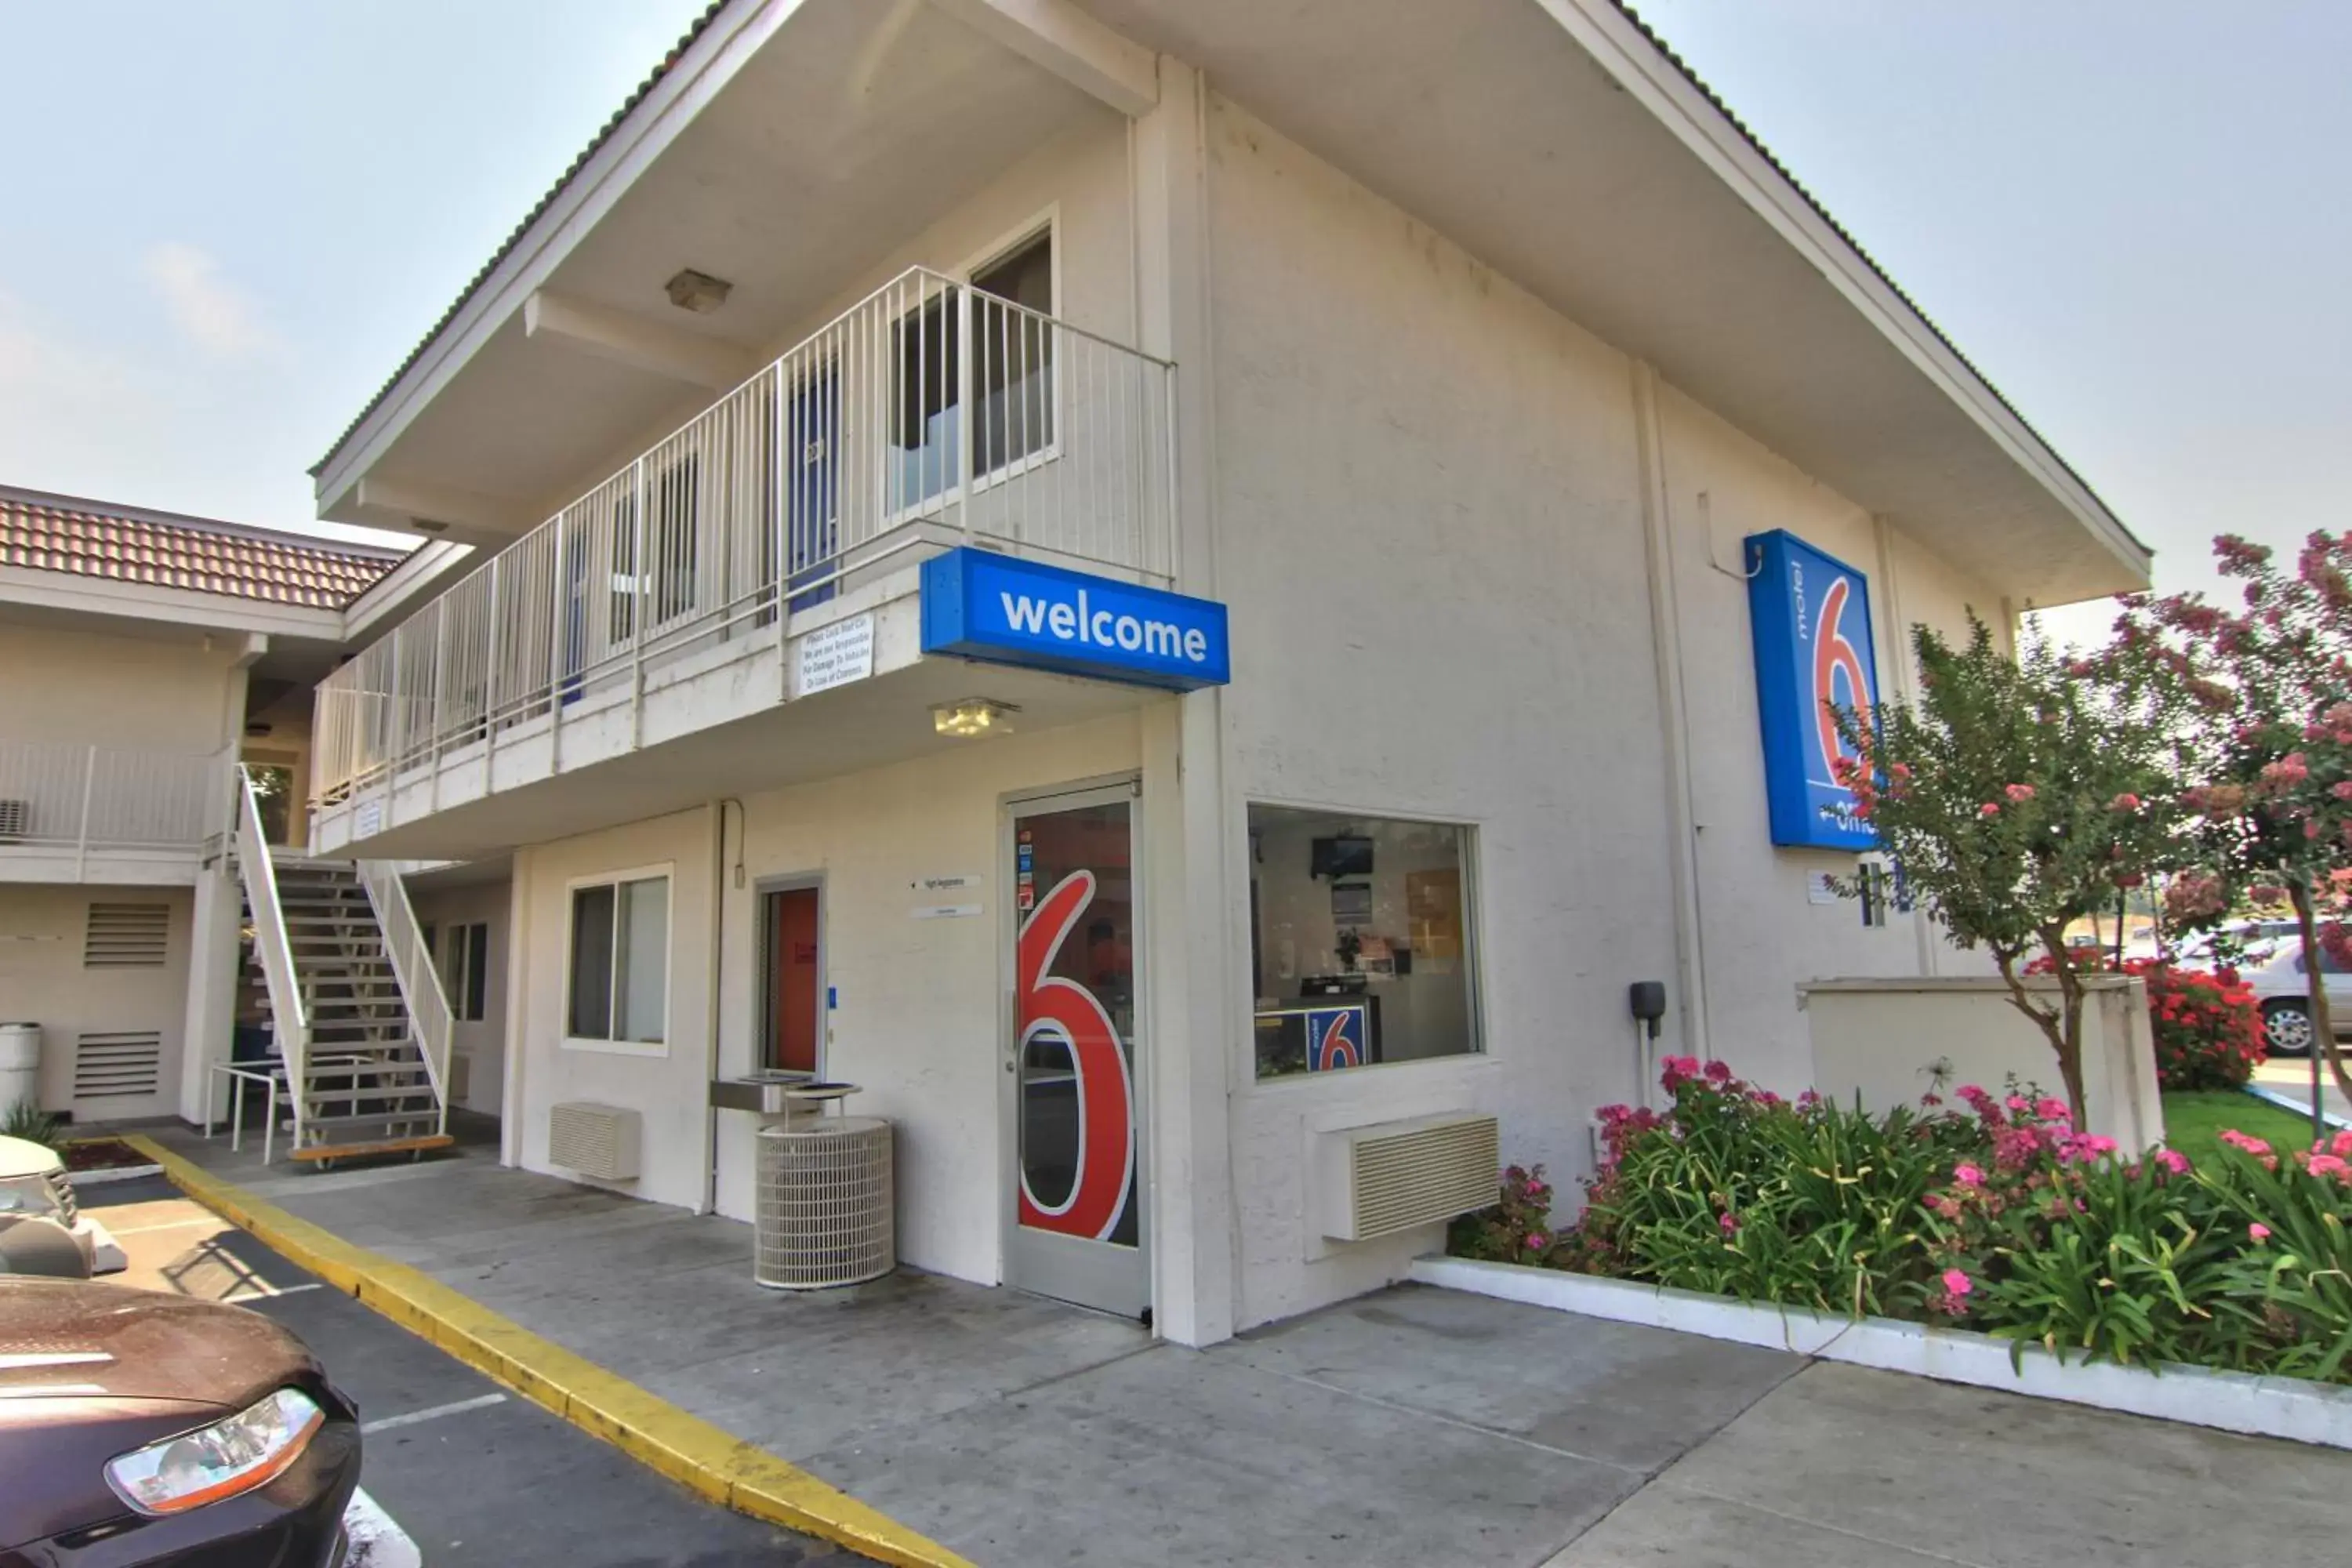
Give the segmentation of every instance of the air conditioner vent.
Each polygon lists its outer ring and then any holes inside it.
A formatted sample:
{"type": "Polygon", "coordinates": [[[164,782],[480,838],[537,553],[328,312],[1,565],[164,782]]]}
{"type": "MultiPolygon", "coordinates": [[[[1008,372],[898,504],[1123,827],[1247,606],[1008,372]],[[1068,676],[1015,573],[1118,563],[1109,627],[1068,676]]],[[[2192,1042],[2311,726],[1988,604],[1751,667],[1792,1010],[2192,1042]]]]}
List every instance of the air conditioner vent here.
{"type": "Polygon", "coordinates": [[[636,1110],[593,1102],[562,1102],[550,1109],[550,1163],[601,1181],[633,1182],[639,1176],[642,1117],[636,1110]]]}
{"type": "Polygon", "coordinates": [[[162,1092],[163,1038],[159,1031],[84,1032],[78,1037],[74,1064],[73,1098],[77,1101],[152,1096],[162,1092]]]}
{"type": "Polygon", "coordinates": [[[28,837],[31,831],[31,803],[22,799],[0,799],[0,842],[14,842],[28,837]]]}
{"type": "Polygon", "coordinates": [[[84,967],[163,967],[166,962],[171,910],[167,903],[92,902],[88,909],[85,935],[84,967]]]}
{"type": "Polygon", "coordinates": [[[1456,1112],[1321,1133],[1317,1142],[1317,1175],[1322,1234],[1336,1240],[1359,1241],[1394,1234],[1490,1205],[1498,1195],[1499,1137],[1496,1119],[1485,1114],[1456,1112]]]}

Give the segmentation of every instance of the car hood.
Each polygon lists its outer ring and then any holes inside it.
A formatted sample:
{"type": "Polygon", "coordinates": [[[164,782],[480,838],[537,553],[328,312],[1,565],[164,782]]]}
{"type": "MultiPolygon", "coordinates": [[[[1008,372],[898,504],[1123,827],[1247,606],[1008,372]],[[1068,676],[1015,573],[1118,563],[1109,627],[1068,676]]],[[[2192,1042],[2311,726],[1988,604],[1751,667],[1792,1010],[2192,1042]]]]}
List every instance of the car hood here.
{"type": "Polygon", "coordinates": [[[297,1337],[265,1317],[239,1308],[161,1293],[79,1281],[0,1278],[0,1422],[13,1402],[47,1396],[158,1400],[236,1410],[276,1387],[318,1376],[318,1364],[297,1337]]]}

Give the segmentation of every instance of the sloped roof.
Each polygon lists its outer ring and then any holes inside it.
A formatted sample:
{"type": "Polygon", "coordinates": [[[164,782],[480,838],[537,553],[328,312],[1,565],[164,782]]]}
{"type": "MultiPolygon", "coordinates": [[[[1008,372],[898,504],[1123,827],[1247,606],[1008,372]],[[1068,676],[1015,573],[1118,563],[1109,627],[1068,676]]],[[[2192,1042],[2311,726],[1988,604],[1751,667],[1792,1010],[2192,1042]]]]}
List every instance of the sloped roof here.
{"type": "Polygon", "coordinates": [[[116,507],[79,499],[0,489],[0,564],[300,607],[341,610],[391,572],[403,559],[398,553],[338,545],[243,526],[116,507]]]}

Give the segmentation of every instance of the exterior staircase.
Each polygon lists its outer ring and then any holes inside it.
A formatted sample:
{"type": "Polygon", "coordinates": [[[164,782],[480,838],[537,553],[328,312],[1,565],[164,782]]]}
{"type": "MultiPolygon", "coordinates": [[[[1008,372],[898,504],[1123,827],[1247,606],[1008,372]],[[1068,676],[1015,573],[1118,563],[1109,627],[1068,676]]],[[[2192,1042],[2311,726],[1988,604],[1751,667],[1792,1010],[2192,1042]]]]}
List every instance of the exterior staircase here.
{"type": "Polygon", "coordinates": [[[455,1142],[446,1131],[446,1074],[449,1010],[397,876],[388,868],[297,858],[268,847],[249,798],[238,845],[241,875],[290,1119],[291,1158],[318,1163],[398,1153],[415,1155],[455,1142]]]}

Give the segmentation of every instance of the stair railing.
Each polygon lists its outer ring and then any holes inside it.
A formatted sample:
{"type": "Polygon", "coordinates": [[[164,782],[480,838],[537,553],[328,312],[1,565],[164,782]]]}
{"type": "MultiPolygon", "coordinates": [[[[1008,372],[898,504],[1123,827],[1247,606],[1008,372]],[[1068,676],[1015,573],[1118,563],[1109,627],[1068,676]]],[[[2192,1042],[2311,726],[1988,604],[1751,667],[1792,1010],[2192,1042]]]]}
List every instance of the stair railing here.
{"type": "Polygon", "coordinates": [[[280,1062],[288,1079],[287,1102],[290,1105],[294,1124],[294,1148],[303,1147],[304,1089],[310,1042],[309,1016],[280,901],[271,854],[259,813],[259,800],[250,771],[239,767],[236,858],[271,1006],[272,1025],[280,1062]]]}
{"type": "Polygon", "coordinates": [[[394,861],[363,860],[356,863],[357,875],[372,904],[433,1089],[436,1107],[436,1133],[446,1133],[448,1110],[448,1065],[454,1037],[454,1016],[429,945],[425,941],[394,861]]]}

